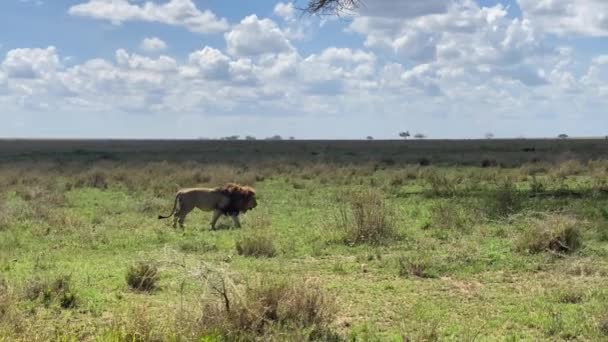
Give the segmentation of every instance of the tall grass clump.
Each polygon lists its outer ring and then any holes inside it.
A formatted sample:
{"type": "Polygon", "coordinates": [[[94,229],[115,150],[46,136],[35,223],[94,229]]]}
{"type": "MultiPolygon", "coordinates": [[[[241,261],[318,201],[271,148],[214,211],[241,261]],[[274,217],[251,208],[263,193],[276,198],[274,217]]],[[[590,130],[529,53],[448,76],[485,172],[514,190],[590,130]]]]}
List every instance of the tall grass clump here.
{"type": "Polygon", "coordinates": [[[327,336],[332,336],[328,326],[334,321],[336,313],[336,305],[334,299],[326,294],[317,281],[309,280],[297,281],[274,278],[266,278],[259,282],[254,282],[246,287],[241,293],[234,287],[225,285],[230,282],[222,278],[221,286],[213,285],[212,290],[216,291],[221,299],[219,302],[208,302],[204,304],[203,317],[198,320],[202,331],[218,333],[228,340],[267,340],[273,337],[296,334],[301,335],[295,340],[327,340],[327,336]]]}
{"type": "Polygon", "coordinates": [[[340,196],[342,200],[342,204],[338,207],[337,220],[337,226],[344,234],[344,241],[351,245],[363,243],[378,244],[382,244],[398,237],[395,225],[394,215],[381,193],[374,190],[361,190],[359,191],[349,191],[340,196]]]}
{"type": "Polygon", "coordinates": [[[127,272],[126,281],[130,288],[136,291],[143,292],[151,292],[157,289],[157,282],[159,279],[159,274],[157,266],[154,263],[146,261],[142,261],[130,266],[127,272]]]}
{"type": "Polygon", "coordinates": [[[77,299],[75,293],[72,288],[70,278],[69,276],[59,276],[52,281],[46,278],[38,277],[38,276],[28,280],[24,288],[24,295],[26,299],[33,301],[39,300],[47,307],[56,302],[61,308],[68,309],[75,307],[77,299]]]}
{"type": "Polygon", "coordinates": [[[527,226],[518,241],[518,250],[532,254],[544,252],[553,252],[563,254],[573,253],[582,247],[582,241],[581,224],[576,218],[558,214],[547,214],[540,218],[534,219],[526,223],[527,226]]]}
{"type": "Polygon", "coordinates": [[[272,257],[276,256],[277,252],[272,236],[268,233],[257,230],[247,234],[237,241],[235,247],[239,255],[255,257],[272,257]]]}

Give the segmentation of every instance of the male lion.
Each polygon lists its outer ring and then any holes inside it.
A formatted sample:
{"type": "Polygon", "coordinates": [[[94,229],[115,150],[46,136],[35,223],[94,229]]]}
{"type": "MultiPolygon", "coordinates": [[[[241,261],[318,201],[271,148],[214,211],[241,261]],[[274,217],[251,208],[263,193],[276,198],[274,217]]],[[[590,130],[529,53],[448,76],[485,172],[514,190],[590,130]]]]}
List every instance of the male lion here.
{"type": "Polygon", "coordinates": [[[256,196],[255,190],[250,187],[229,183],[224,186],[215,188],[194,188],[182,189],[177,192],[175,197],[174,206],[171,213],[167,216],[158,215],[158,219],[163,219],[168,218],[174,215],[173,227],[175,228],[178,221],[182,229],[186,215],[196,207],[204,211],[213,211],[213,216],[211,222],[211,229],[215,230],[215,225],[220,216],[224,215],[232,217],[236,227],[241,227],[239,220],[238,215],[254,208],[257,206],[256,196]]]}

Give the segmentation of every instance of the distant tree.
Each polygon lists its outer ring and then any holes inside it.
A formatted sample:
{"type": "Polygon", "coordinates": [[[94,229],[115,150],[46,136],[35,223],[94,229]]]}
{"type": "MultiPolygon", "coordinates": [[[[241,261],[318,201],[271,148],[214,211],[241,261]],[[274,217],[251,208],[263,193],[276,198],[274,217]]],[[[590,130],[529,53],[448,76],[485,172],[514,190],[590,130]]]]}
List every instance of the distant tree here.
{"type": "Polygon", "coordinates": [[[253,136],[249,135],[248,135],[245,137],[245,140],[252,141],[257,139],[253,136]]]}
{"type": "Polygon", "coordinates": [[[416,133],[414,136],[414,138],[419,139],[423,139],[427,137],[424,134],[420,133],[416,133]]]}
{"type": "Polygon", "coordinates": [[[371,136],[367,136],[366,139],[368,140],[372,140],[375,139],[371,136]]]}
{"type": "Polygon", "coordinates": [[[408,139],[406,138],[410,137],[410,135],[409,131],[404,131],[406,132],[401,132],[400,131],[399,136],[405,139],[408,139]]]}
{"type": "Polygon", "coordinates": [[[295,137],[294,136],[290,136],[289,139],[290,140],[295,140],[295,137]]]}
{"type": "Polygon", "coordinates": [[[494,134],[491,132],[489,132],[485,134],[485,138],[488,139],[492,139],[494,138],[494,134]]]}
{"type": "Polygon", "coordinates": [[[274,136],[266,138],[266,140],[282,140],[282,137],[279,135],[274,135],[274,136]]]}
{"type": "Polygon", "coordinates": [[[567,139],[569,136],[567,134],[561,133],[563,134],[559,134],[558,137],[560,139],[567,139]]]}
{"type": "Polygon", "coordinates": [[[238,140],[240,136],[238,135],[231,135],[233,136],[222,137],[221,140],[228,140],[232,141],[234,140],[238,140]]]}

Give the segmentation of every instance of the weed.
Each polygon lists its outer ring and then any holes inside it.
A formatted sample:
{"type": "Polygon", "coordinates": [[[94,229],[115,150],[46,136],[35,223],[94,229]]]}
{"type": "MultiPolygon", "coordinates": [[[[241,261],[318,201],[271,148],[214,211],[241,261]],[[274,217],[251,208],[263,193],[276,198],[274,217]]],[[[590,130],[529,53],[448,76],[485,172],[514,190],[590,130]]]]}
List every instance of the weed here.
{"type": "Polygon", "coordinates": [[[126,279],[127,283],[131,289],[141,292],[151,292],[157,289],[157,281],[159,280],[159,276],[158,269],[155,263],[146,261],[142,261],[130,266],[127,272],[126,279]]]}

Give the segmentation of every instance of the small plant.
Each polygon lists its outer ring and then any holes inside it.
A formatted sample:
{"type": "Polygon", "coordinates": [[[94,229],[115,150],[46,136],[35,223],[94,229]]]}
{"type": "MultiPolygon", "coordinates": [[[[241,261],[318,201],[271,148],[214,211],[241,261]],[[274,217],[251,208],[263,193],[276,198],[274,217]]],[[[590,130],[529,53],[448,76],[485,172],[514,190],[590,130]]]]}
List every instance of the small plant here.
{"type": "Polygon", "coordinates": [[[277,251],[271,236],[269,233],[265,233],[258,231],[245,236],[236,242],[236,250],[239,255],[255,257],[268,257],[268,258],[276,256],[277,251]]]}
{"type": "Polygon", "coordinates": [[[339,229],[345,233],[345,242],[352,245],[361,243],[382,244],[397,236],[392,213],[381,194],[373,190],[347,192],[342,196],[346,200],[344,205],[340,206],[338,211],[337,222],[339,229]]]}
{"type": "Polygon", "coordinates": [[[543,219],[538,219],[532,222],[519,241],[519,250],[533,254],[548,251],[564,254],[573,253],[582,247],[582,235],[579,227],[580,223],[575,219],[567,216],[552,214],[554,215],[548,215],[543,219]]]}
{"type": "Polygon", "coordinates": [[[154,291],[157,287],[157,282],[159,279],[159,275],[157,266],[151,262],[141,261],[133,265],[130,266],[127,272],[126,279],[127,283],[131,289],[142,292],[150,292],[154,291]]]}

